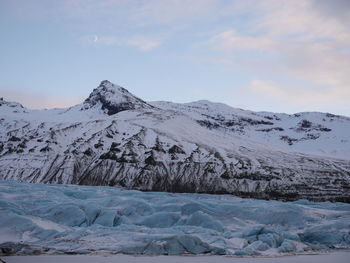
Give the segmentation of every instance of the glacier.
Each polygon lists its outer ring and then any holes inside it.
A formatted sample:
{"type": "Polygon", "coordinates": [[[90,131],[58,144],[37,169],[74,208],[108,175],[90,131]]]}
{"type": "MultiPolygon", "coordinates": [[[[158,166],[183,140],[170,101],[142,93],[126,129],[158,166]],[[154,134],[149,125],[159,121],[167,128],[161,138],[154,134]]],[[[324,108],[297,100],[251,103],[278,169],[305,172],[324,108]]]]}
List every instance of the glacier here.
{"type": "Polygon", "coordinates": [[[33,184],[8,180],[0,180],[0,255],[70,254],[91,254],[95,253],[155,255],[174,255],[195,254],[250,256],[258,256],[300,254],[350,248],[350,203],[313,202],[304,200],[291,202],[271,201],[239,198],[231,195],[222,195],[183,193],[145,192],[105,186],[90,186],[33,184]]]}

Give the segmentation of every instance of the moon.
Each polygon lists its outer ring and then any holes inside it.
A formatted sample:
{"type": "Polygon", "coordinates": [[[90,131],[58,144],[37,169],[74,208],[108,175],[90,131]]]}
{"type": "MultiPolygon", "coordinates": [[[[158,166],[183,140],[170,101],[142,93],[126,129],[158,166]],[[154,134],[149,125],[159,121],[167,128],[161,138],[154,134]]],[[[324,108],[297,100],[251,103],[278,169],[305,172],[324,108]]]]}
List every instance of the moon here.
{"type": "Polygon", "coordinates": [[[98,42],[98,37],[99,36],[95,35],[94,36],[93,42],[98,42]]]}

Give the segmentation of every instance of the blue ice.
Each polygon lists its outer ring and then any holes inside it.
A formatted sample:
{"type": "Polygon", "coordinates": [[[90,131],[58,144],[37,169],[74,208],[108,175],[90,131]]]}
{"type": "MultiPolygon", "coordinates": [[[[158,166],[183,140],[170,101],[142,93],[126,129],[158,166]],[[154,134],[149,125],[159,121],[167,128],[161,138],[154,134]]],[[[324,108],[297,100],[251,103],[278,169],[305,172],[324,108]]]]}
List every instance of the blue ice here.
{"type": "Polygon", "coordinates": [[[309,251],[339,248],[350,249],[350,204],[325,202],[317,203],[307,201],[287,202],[270,201],[238,198],[230,195],[182,194],[143,192],[106,187],[31,184],[12,181],[0,181],[0,254],[67,253],[90,253],[97,251],[116,253],[158,255],[201,254],[222,254],[243,256],[250,255],[265,255],[303,253],[309,251]]]}

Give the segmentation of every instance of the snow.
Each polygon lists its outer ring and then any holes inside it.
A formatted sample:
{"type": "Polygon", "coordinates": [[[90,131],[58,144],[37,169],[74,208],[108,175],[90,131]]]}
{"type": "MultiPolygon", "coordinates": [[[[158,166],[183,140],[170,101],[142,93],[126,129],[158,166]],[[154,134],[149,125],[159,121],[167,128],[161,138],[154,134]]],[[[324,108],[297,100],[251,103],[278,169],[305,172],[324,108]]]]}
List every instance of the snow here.
{"type": "MultiPolygon", "coordinates": [[[[31,182],[121,186],[130,189],[162,191],[222,193],[229,193],[260,198],[277,198],[283,200],[293,200],[298,199],[344,201],[350,200],[348,188],[350,184],[350,118],[323,113],[301,113],[293,115],[275,113],[247,111],[233,108],[223,104],[204,101],[181,104],[162,102],[147,103],[122,88],[104,80],[83,103],[66,109],[38,110],[29,110],[17,103],[0,100],[0,179],[10,179],[31,182]],[[209,128],[202,124],[207,122],[214,123],[209,128]],[[176,153],[172,152],[173,147],[179,149],[176,153]]],[[[110,215],[106,214],[106,220],[111,223],[110,215]]]]}
{"type": "Polygon", "coordinates": [[[0,248],[8,248],[13,254],[22,255],[44,253],[67,253],[86,254],[91,253],[161,255],[207,254],[212,255],[255,256],[267,256],[299,254],[327,251],[337,248],[350,249],[350,204],[325,202],[317,203],[306,201],[286,202],[243,199],[228,195],[188,194],[177,194],[154,192],[143,192],[105,187],[98,187],[63,185],[30,184],[11,181],[0,181],[0,248]]]}
{"type": "MultiPolygon", "coordinates": [[[[65,140],[60,139],[59,144],[64,148],[72,142],[102,130],[109,126],[111,120],[121,120],[129,122],[133,119],[140,125],[150,126],[162,132],[171,132],[175,140],[195,141],[199,129],[194,126],[193,121],[210,121],[220,126],[212,130],[212,134],[219,137],[225,137],[228,142],[232,141],[232,135],[234,135],[234,141],[241,140],[262,144],[270,150],[272,146],[280,150],[291,152],[297,152],[343,159],[350,159],[350,118],[327,113],[307,112],[290,115],[281,113],[263,112],[256,112],[234,108],[224,104],[207,101],[200,101],[182,104],[162,101],[147,103],[130,93],[125,89],[108,81],[102,81],[99,87],[95,89],[84,103],[65,109],[35,110],[27,109],[15,102],[0,101],[0,108],[1,118],[0,140],[6,140],[6,132],[17,133],[32,131],[37,127],[42,135],[46,137],[46,132],[51,129],[56,132],[65,133],[65,140]],[[119,105],[130,104],[130,109],[119,114],[110,116],[105,113],[106,109],[101,108],[101,101],[113,105],[119,105]],[[130,110],[149,111],[159,115],[162,126],[158,128],[144,116],[139,116],[130,110]],[[67,133],[68,128],[75,132],[74,125],[84,128],[85,136],[80,133],[67,133]],[[304,120],[309,121],[311,126],[305,130],[300,129],[300,123],[304,120]],[[291,145],[280,138],[284,136],[293,140],[291,145]],[[259,124],[250,125],[247,120],[257,121],[259,124]],[[281,130],[264,131],[270,128],[280,128],[281,130]],[[261,122],[270,122],[274,125],[261,124],[261,122]],[[320,131],[320,128],[326,128],[326,131],[320,131]],[[189,117],[192,121],[185,118],[185,116],[189,117]],[[169,119],[164,122],[164,117],[169,119]],[[195,129],[191,134],[191,128],[195,129]]],[[[37,143],[29,146],[38,146],[37,143]]]]}
{"type": "Polygon", "coordinates": [[[154,106],[163,109],[182,113],[197,121],[206,121],[216,125],[211,128],[223,135],[233,134],[241,138],[248,139],[256,142],[270,145],[280,149],[295,152],[299,152],[323,156],[335,157],[345,159],[350,159],[350,118],[327,113],[313,112],[304,112],[291,115],[282,113],[262,112],[256,112],[234,108],[224,104],[207,101],[203,100],[184,104],[160,101],[149,103],[154,106]],[[300,129],[300,123],[305,120],[310,122],[310,128],[300,129]],[[292,141],[291,145],[281,139],[282,135],[298,141],[292,141]],[[253,125],[249,124],[249,120],[256,121],[253,125]]]}
{"type": "Polygon", "coordinates": [[[92,108],[98,108],[108,115],[112,115],[120,111],[134,109],[151,108],[153,107],[142,100],[128,92],[127,90],[106,80],[104,80],[90,95],[85,101],[81,109],[86,110],[92,108]]]}

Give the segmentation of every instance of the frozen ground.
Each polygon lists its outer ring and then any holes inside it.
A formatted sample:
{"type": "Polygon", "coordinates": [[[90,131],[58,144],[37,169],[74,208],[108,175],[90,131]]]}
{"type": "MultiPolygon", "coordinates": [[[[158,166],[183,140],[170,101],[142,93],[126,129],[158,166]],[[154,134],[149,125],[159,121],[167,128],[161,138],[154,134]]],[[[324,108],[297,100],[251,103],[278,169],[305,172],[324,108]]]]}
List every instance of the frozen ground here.
{"type": "MultiPolygon", "coordinates": [[[[209,254],[213,255],[260,256],[283,255],[322,252],[337,248],[350,249],[350,204],[340,203],[315,203],[307,201],[285,202],[243,199],[228,195],[188,194],[178,194],[132,191],[109,187],[30,184],[11,181],[0,181],[0,248],[3,254],[31,255],[36,254],[65,254],[112,253],[157,255],[209,254]]],[[[17,262],[21,257],[10,257],[7,262],[17,262]]],[[[131,262],[138,262],[138,258],[126,257],[131,262]]],[[[177,257],[163,258],[169,263],[177,257]]],[[[103,257],[99,257],[100,262],[106,262],[103,257]]],[[[199,258],[190,258],[192,263],[199,258]]],[[[207,262],[216,258],[208,257],[207,262]]],[[[38,262],[45,257],[38,257],[38,262]]],[[[80,257],[71,257],[75,260],[80,257]]]]}
{"type": "Polygon", "coordinates": [[[154,256],[156,257],[142,256],[114,255],[112,256],[88,256],[84,255],[66,256],[23,256],[5,257],[4,260],[8,263],[59,263],[63,262],[68,263],[112,263],[110,262],[119,263],[151,263],[155,262],[160,263],[217,263],[217,262],[224,263],[327,263],[331,262],[338,263],[348,263],[349,261],[350,251],[346,252],[337,252],[328,254],[316,255],[304,255],[268,258],[236,258],[220,256],[154,256]]]}

